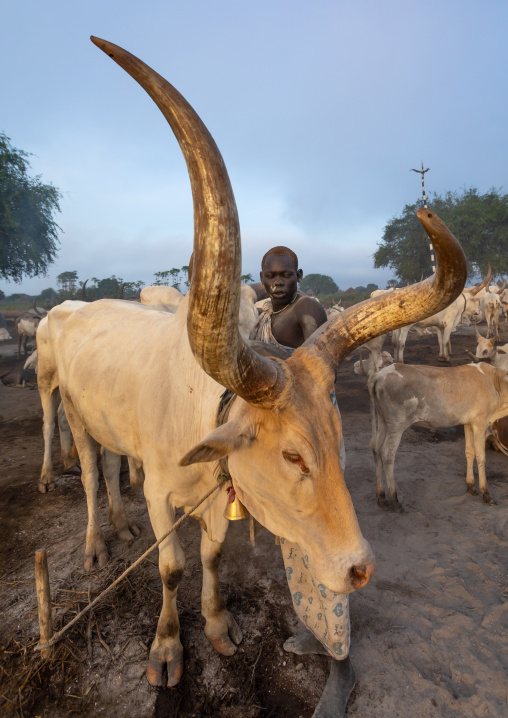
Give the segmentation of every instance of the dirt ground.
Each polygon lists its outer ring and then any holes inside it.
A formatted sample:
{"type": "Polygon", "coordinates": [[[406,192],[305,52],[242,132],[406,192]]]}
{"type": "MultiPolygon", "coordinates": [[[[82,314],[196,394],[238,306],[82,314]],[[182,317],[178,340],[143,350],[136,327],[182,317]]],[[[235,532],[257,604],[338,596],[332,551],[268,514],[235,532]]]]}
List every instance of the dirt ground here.
{"type": "MultiPolygon", "coordinates": [[[[111,558],[106,568],[87,574],[82,570],[87,506],[78,476],[59,476],[55,492],[42,496],[36,489],[42,458],[41,411],[37,389],[0,386],[0,716],[96,716],[256,718],[310,718],[328,675],[329,658],[299,657],[282,652],[282,642],[298,628],[286,583],[280,551],[272,535],[259,526],[256,547],[250,547],[248,521],[234,522],[228,532],[221,569],[221,583],[226,601],[244,632],[244,639],[235,656],[226,658],[215,653],[204,636],[200,605],[199,526],[189,519],[179,533],[188,560],[178,594],[186,671],[177,689],[158,691],[149,687],[144,674],[149,647],[154,635],[161,597],[156,555],[140,567],[87,618],[70,630],[48,663],[32,652],[38,636],[34,572],[34,550],[47,548],[56,628],[64,624],[154,541],[141,489],[130,489],[127,471],[123,471],[122,486],[128,514],[141,529],[141,536],[129,544],[117,540],[108,524],[106,491],[101,483],[100,502],[111,558]]],[[[446,718],[508,715],[508,457],[487,451],[487,478],[497,505],[490,506],[466,493],[463,428],[434,433],[418,428],[405,431],[396,459],[399,496],[405,510],[401,515],[383,511],[376,504],[373,457],[367,448],[371,431],[365,378],[354,375],[352,363],[344,362],[339,371],[337,393],[342,415],[347,455],[346,478],[363,532],[376,553],[377,571],[367,587],[351,595],[352,657],[358,680],[347,709],[350,718],[446,718]]],[[[436,337],[409,340],[405,356],[407,363],[439,364],[436,337]]],[[[475,339],[470,332],[452,335],[453,365],[466,363],[465,348],[474,351],[475,339]]],[[[0,374],[16,379],[20,368],[14,357],[0,360],[0,374]]],[[[54,461],[59,466],[58,441],[54,440],[54,461]]]]}

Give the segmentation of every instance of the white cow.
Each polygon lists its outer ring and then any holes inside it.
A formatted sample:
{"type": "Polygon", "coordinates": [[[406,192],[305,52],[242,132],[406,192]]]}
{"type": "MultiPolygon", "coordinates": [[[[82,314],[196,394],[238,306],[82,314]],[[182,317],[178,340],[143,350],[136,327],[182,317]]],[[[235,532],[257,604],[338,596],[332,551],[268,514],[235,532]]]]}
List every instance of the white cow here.
{"type": "Polygon", "coordinates": [[[140,293],[140,300],[142,304],[149,306],[154,306],[164,308],[173,313],[175,312],[183,300],[184,296],[180,291],[173,287],[163,285],[161,286],[148,286],[142,289],[140,293]]]}
{"type": "Polygon", "coordinates": [[[508,413],[508,380],[506,372],[483,363],[444,368],[440,367],[394,364],[381,370],[369,380],[369,391],[375,410],[377,425],[371,445],[376,465],[376,492],[379,505],[402,510],[397,495],[394,473],[394,459],[404,430],[413,424],[431,429],[448,428],[464,424],[467,467],[466,480],[468,493],[476,494],[473,463],[476,457],[479,479],[479,488],[486,503],[494,503],[489,493],[485,470],[485,436],[488,424],[508,413]],[[383,472],[386,482],[388,498],[386,498],[383,480],[383,472]]]}
{"type": "Polygon", "coordinates": [[[339,302],[335,304],[330,308],[326,309],[326,313],[329,320],[330,319],[345,311],[344,307],[341,306],[341,302],[342,300],[339,301],[339,302]]]}
{"type": "Polygon", "coordinates": [[[27,356],[27,343],[29,339],[35,339],[37,329],[42,318],[48,314],[45,309],[37,308],[34,303],[33,309],[19,315],[15,320],[15,324],[18,336],[18,359],[21,358],[21,347],[23,346],[25,356],[27,356]]]}
{"type": "MultiPolygon", "coordinates": [[[[97,484],[95,441],[116,453],[135,457],[144,465],[146,501],[155,535],[161,538],[174,522],[176,507],[191,507],[216,484],[219,460],[228,457],[228,470],[239,498],[256,519],[274,533],[300,545],[314,580],[333,592],[348,593],[366,584],[374,569],[372,551],[361,533],[340,465],[341,423],[330,397],[338,365],[347,353],[375,336],[440,310],[461,291],[467,274],[463,252],[441,221],[429,209],[417,212],[437,251],[438,271],[434,279],[355,306],[318,329],[286,362],[259,355],[244,341],[238,330],[241,266],[239,224],[234,199],[224,162],[207,129],[181,95],[166,81],[126,51],[102,40],[92,40],[135,78],[155,100],[175,132],[187,162],[194,200],[195,224],[194,263],[190,290],[174,315],[132,303],[104,300],[89,304],[68,315],[58,307],[49,316],[49,334],[57,365],[57,377],[39,375],[40,389],[50,395],[56,377],[79,454],[85,487],[97,484]],[[237,395],[225,422],[217,426],[218,405],[225,386],[237,395]]],[[[223,514],[227,499],[222,489],[195,511],[203,528],[201,550],[203,569],[202,611],[205,618],[205,634],[221,654],[233,655],[242,633],[224,605],[218,586],[218,560],[228,524],[223,514]]],[[[165,666],[169,687],[179,682],[183,665],[175,592],[184,568],[184,556],[175,532],[160,545],[159,564],[163,585],[163,604],[147,670],[150,683],[161,686],[165,666]]],[[[103,548],[95,535],[87,533],[87,554],[96,554],[103,548]]]]}
{"type": "Polygon", "coordinates": [[[3,341],[11,339],[11,337],[8,331],[5,317],[1,312],[0,314],[0,341],[3,341]]]}
{"type": "Polygon", "coordinates": [[[491,329],[495,330],[496,335],[499,334],[499,316],[502,306],[499,294],[491,292],[488,286],[485,294],[480,299],[480,308],[484,315],[487,325],[487,338],[490,336],[491,329]]]}

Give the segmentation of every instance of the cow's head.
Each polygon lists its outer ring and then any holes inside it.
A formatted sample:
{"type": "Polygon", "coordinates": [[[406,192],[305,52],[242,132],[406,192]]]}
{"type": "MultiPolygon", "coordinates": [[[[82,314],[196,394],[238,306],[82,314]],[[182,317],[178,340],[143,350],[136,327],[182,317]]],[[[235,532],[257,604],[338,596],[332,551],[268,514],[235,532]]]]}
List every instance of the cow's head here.
{"type": "Polygon", "coordinates": [[[474,326],[475,336],[477,340],[477,344],[475,356],[479,359],[490,361],[494,358],[496,351],[496,345],[499,341],[499,337],[497,335],[491,339],[486,338],[481,335],[476,324],[474,326]]]}
{"type": "Polygon", "coordinates": [[[195,236],[187,327],[189,340],[195,359],[209,376],[238,395],[227,423],[209,434],[181,460],[184,465],[202,461],[214,461],[226,455],[240,499],[258,520],[274,533],[297,542],[309,558],[309,566],[316,580],[335,592],[350,592],[367,582],[373,570],[373,553],[361,533],[340,464],[339,450],[342,432],[339,416],[331,400],[337,367],[349,352],[377,336],[436,313],[452,302],[462,290],[466,279],[466,262],[461,248],[441,220],[426,207],[417,213],[435,248],[438,264],[437,274],[423,282],[363,301],[325,323],[286,361],[257,353],[241,336],[238,329],[241,276],[240,232],[235,200],[223,159],[207,129],[185,99],[165,80],[131,54],[105,41],[91,39],[141,84],[156,103],[172,127],[186,160],[193,192],[195,236]]]}

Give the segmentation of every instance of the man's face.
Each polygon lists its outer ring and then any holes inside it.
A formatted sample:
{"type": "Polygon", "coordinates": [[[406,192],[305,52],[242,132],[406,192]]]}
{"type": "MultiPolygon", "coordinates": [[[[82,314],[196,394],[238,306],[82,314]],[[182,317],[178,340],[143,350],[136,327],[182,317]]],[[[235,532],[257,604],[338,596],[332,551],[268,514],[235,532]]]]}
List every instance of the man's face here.
{"type": "Polygon", "coordinates": [[[302,276],[302,270],[295,270],[293,262],[291,257],[286,255],[282,256],[268,255],[265,261],[265,265],[260,274],[260,279],[272,301],[277,305],[288,304],[293,298],[297,290],[298,282],[302,276]]]}

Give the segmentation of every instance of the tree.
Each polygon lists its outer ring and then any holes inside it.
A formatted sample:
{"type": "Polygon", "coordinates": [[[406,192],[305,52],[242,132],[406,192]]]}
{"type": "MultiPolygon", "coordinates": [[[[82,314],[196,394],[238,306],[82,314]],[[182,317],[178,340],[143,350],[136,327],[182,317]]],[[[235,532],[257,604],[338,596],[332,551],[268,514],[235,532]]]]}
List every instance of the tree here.
{"type": "Polygon", "coordinates": [[[57,248],[59,228],[53,218],[54,213],[60,211],[59,201],[62,195],[56,187],[42,183],[40,176],[30,177],[27,172],[30,166],[27,160],[29,153],[13,148],[6,134],[0,133],[0,277],[20,282],[24,275],[31,277],[46,273],[49,265],[55,260],[57,248]]]}
{"type": "Polygon", "coordinates": [[[48,288],[43,290],[42,290],[39,296],[39,300],[44,306],[48,306],[53,307],[58,303],[58,296],[56,291],[52,288],[48,288]]]}
{"type": "Polygon", "coordinates": [[[241,282],[244,283],[253,282],[254,280],[252,274],[248,273],[249,274],[241,275],[241,282]]]}
{"type": "Polygon", "coordinates": [[[63,272],[57,276],[57,284],[61,292],[68,294],[73,294],[76,290],[76,284],[78,280],[78,274],[76,270],[70,271],[63,272]]]}
{"type": "MultiPolygon", "coordinates": [[[[490,262],[493,274],[508,274],[508,196],[493,188],[481,196],[475,187],[458,192],[447,192],[444,196],[434,195],[429,203],[429,209],[436,212],[461,243],[467,259],[469,275],[472,277],[486,274],[490,262]]],[[[374,267],[391,267],[401,283],[419,281],[421,276],[429,276],[432,272],[429,239],[416,216],[417,208],[421,205],[420,201],[412,205],[406,205],[400,217],[393,217],[385,227],[382,239],[374,255],[374,267]]]]}
{"type": "Polygon", "coordinates": [[[178,268],[171,268],[173,269],[169,270],[169,274],[172,278],[172,284],[171,286],[179,291],[181,279],[180,276],[180,269],[178,268]]]}
{"type": "Polygon", "coordinates": [[[300,289],[305,292],[310,289],[314,292],[317,297],[320,294],[330,294],[339,292],[339,288],[332,278],[328,276],[319,274],[309,274],[303,278],[300,284],[300,289]]]}

